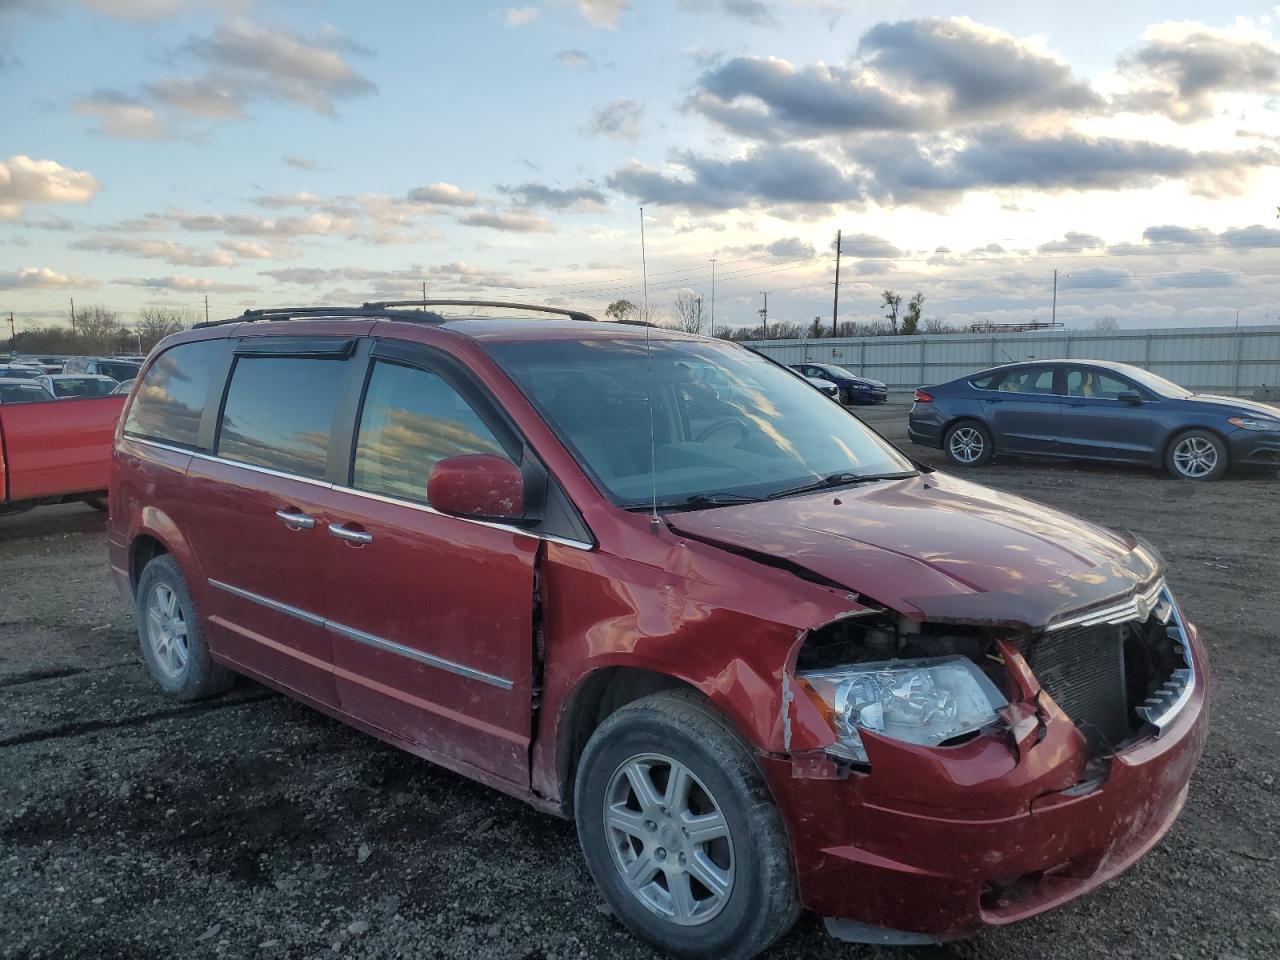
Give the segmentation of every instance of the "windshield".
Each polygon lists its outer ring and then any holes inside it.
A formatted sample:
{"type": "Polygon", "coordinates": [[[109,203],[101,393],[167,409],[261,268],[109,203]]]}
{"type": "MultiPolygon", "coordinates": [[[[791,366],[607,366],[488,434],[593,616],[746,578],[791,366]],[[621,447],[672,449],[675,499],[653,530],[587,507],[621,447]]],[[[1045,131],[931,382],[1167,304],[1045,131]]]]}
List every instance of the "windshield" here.
{"type": "Polygon", "coordinates": [[[55,394],[59,397],[96,397],[108,395],[115,386],[115,381],[109,379],[93,377],[80,378],[72,377],[64,377],[51,381],[55,394]]]}
{"type": "Polygon", "coordinates": [[[1124,368],[1123,373],[1139,384],[1156,393],[1171,398],[1186,398],[1192,396],[1192,392],[1166,379],[1137,368],[1124,368]]]}
{"type": "Polygon", "coordinates": [[[915,472],[908,459],[794,374],[743,348],[715,342],[653,340],[651,378],[644,341],[627,340],[547,341],[493,344],[488,351],[518,384],[554,430],[613,501],[625,507],[648,505],[655,485],[658,502],[674,505],[698,497],[765,497],[843,473],[855,478],[915,472]],[[649,393],[653,393],[653,472],[650,467],[649,393]]]}

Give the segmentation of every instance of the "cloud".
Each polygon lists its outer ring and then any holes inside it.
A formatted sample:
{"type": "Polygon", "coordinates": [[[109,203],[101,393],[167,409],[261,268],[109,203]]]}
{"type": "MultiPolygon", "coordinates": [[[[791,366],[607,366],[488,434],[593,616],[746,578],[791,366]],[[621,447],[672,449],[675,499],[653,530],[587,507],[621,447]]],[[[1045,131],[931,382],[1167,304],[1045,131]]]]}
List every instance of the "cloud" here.
{"type": "Polygon", "coordinates": [[[249,103],[259,101],[288,103],[327,116],[335,116],[337,100],[373,95],[378,87],[353,69],[345,54],[367,52],[354,41],[330,27],[309,38],[280,25],[266,26],[239,17],[222,23],[208,36],[192,37],[173,56],[191,58],[203,67],[203,73],[167,77],[148,84],[137,95],[114,90],[102,91],[76,102],[76,111],[100,118],[99,133],[148,140],[174,138],[172,119],[232,120],[243,116],[249,103]]]}
{"type": "Polygon", "coordinates": [[[786,136],[814,136],[874,131],[934,131],[971,123],[1015,119],[1055,112],[1085,113],[1102,111],[1105,101],[1084,81],[1075,79],[1067,63],[1028,42],[962,17],[947,19],[924,19],[878,24],[861,37],[856,61],[846,67],[818,63],[798,66],[779,58],[737,57],[712,67],[700,77],[687,107],[740,135],[773,141],[786,136]]]}
{"type": "Polygon", "coordinates": [[[225,250],[200,250],[171,241],[112,235],[92,235],[70,244],[72,248],[85,250],[123,254],[143,258],[164,260],[174,265],[185,266],[232,266],[236,262],[235,257],[225,250]]]}
{"type": "Polygon", "coordinates": [[[31,203],[88,203],[100,190],[100,183],[91,173],[70,168],[52,160],[36,160],[26,155],[15,155],[0,163],[0,221],[17,219],[22,215],[25,205],[31,203]]]}
{"type": "Polygon", "coordinates": [[[175,139],[179,136],[160,116],[154,108],[136,98],[117,90],[105,89],[73,102],[73,109],[76,113],[97,118],[99,122],[95,132],[107,136],[148,141],[157,141],[175,139]]]}
{"type": "Polygon", "coordinates": [[[1192,228],[1173,225],[1149,226],[1144,230],[1142,235],[1144,240],[1149,243],[1154,243],[1176,245],[1211,245],[1217,242],[1217,237],[1213,232],[1205,228],[1192,228]]]}
{"type": "Polygon", "coordinates": [[[555,226],[544,218],[535,215],[517,212],[491,211],[479,211],[462,217],[458,222],[463,225],[485,227],[503,231],[524,233],[533,232],[555,232],[555,226]]]}
{"type": "Polygon", "coordinates": [[[1166,276],[1151,278],[1152,286],[1175,288],[1213,288],[1233,286],[1239,282],[1240,274],[1235,271],[1213,267],[1202,267],[1195,270],[1171,274],[1166,276]]]}
{"type": "Polygon", "coordinates": [[[115,284],[153,289],[187,292],[218,293],[244,293],[257,291],[258,287],[240,284],[228,283],[182,275],[169,275],[164,277],[152,278],[124,278],[113,280],[115,284]]]}
{"type": "Polygon", "coordinates": [[[577,69],[594,69],[596,65],[592,57],[580,49],[567,49],[558,52],[555,56],[556,60],[566,66],[577,69]]]}
{"type": "Polygon", "coordinates": [[[594,187],[585,185],[567,188],[558,188],[538,183],[529,182],[515,186],[498,186],[499,191],[511,196],[514,202],[521,207],[545,207],[551,209],[578,212],[598,212],[606,210],[608,205],[604,194],[594,187]]]}
{"type": "Polygon", "coordinates": [[[240,13],[249,6],[249,0],[79,0],[83,5],[97,12],[116,19],[131,20],[152,20],[168,18],[190,11],[200,9],[223,13],[240,13]]]}
{"type": "Polygon", "coordinates": [[[283,157],[283,161],[286,165],[299,170],[308,171],[315,171],[317,167],[314,161],[304,157],[291,155],[283,157]]]}
{"type": "Polygon", "coordinates": [[[221,240],[218,245],[223,249],[231,252],[245,259],[273,259],[276,255],[271,249],[259,243],[245,240],[221,240]]]}
{"type": "Polygon", "coordinates": [[[719,12],[731,17],[759,26],[775,25],[778,21],[770,5],[758,0],[679,0],[679,9],[689,12],[700,13],[719,12]]]}
{"type": "Polygon", "coordinates": [[[895,258],[903,256],[903,251],[885,239],[874,235],[863,233],[841,236],[841,249],[844,255],[860,258],[895,258]]]}
{"type": "Polygon", "coordinates": [[[27,267],[11,272],[0,272],[0,289],[7,290],[37,289],[42,290],[69,288],[91,288],[99,286],[98,281],[89,278],[60,274],[47,267],[27,267]]]}
{"type": "Polygon", "coordinates": [[[1280,93],[1280,46],[1263,37],[1240,28],[1216,29],[1197,23],[1160,23],[1144,32],[1144,45],[1120,60],[1121,69],[1137,82],[1136,88],[1118,99],[1122,107],[1136,111],[1161,113],[1180,123],[1189,123],[1212,116],[1218,94],[1224,93],[1248,93],[1270,95],[1280,93]]]}
{"type": "Polygon", "coordinates": [[[337,296],[326,296],[329,301],[358,301],[372,289],[375,294],[387,293],[397,295],[417,292],[422,282],[427,281],[429,294],[490,288],[518,289],[529,286],[508,275],[456,261],[432,266],[414,265],[398,270],[347,267],[343,268],[290,268],[262,271],[261,275],[286,283],[314,287],[324,284],[351,283],[364,285],[365,290],[358,294],[351,294],[344,290],[332,291],[337,296]]]}
{"type": "Polygon", "coordinates": [[[1218,235],[1220,239],[1230,247],[1236,250],[1247,250],[1280,247],[1280,229],[1269,228],[1259,224],[1255,224],[1248,227],[1228,229],[1218,235]]]}
{"type": "Polygon", "coordinates": [[[595,25],[612,29],[616,29],[621,13],[629,5],[629,0],[575,0],[575,5],[582,16],[595,25]]]}
{"type": "Polygon", "coordinates": [[[866,139],[847,148],[847,156],[864,171],[867,193],[881,204],[915,204],[928,207],[944,207],[971,190],[1111,190],[1146,187],[1168,180],[1187,180],[1193,191],[1209,196],[1243,193],[1256,171],[1280,162],[1280,154],[1266,147],[1239,151],[1199,151],[1147,141],[1089,137],[1072,132],[1037,137],[1006,127],[982,127],[962,138],[934,139],[886,136],[866,139]]]}
{"type": "Polygon", "coordinates": [[[1132,281],[1132,274],[1127,269],[1106,267],[1092,267],[1090,268],[1074,269],[1069,276],[1060,277],[1059,282],[1060,286],[1078,289],[1114,289],[1128,287],[1132,281]]]}
{"type": "Polygon", "coordinates": [[[584,133],[605,136],[621,140],[633,140],[638,138],[640,134],[639,122],[644,107],[636,101],[624,98],[612,101],[595,110],[584,127],[584,133]]]}
{"type": "Polygon", "coordinates": [[[693,210],[727,210],[736,208],[794,206],[825,206],[836,203],[860,202],[863,193],[860,179],[848,176],[828,160],[802,148],[780,146],[755,150],[737,159],[721,160],[689,152],[677,155],[674,163],[684,171],[680,176],[662,172],[633,161],[613,174],[607,183],[610,187],[643,202],[656,202],[693,210]]]}
{"type": "Polygon", "coordinates": [[[767,245],[765,249],[771,256],[789,260],[802,260],[815,258],[817,254],[813,245],[802,240],[798,237],[789,237],[776,240],[767,245]]]}
{"type": "Polygon", "coordinates": [[[1102,249],[1105,245],[1104,241],[1095,235],[1069,231],[1060,239],[1041,244],[1037,249],[1041,254],[1064,253],[1080,253],[1088,249],[1102,249]]]}
{"type": "Polygon", "coordinates": [[[476,193],[464,191],[456,185],[445,182],[438,182],[409,190],[408,199],[416,203],[422,203],[460,207],[471,207],[477,204],[476,193]]]}
{"type": "Polygon", "coordinates": [[[539,8],[532,6],[508,7],[504,12],[504,21],[506,26],[514,28],[522,27],[536,20],[540,13],[539,8]]]}

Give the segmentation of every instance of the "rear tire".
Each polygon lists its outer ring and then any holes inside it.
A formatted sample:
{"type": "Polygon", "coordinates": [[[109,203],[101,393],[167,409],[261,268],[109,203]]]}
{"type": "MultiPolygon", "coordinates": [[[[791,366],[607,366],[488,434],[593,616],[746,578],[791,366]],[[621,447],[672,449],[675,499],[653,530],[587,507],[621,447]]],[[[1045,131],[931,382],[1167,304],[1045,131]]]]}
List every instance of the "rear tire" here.
{"type": "Polygon", "coordinates": [[[176,562],[171,555],[165,554],[155,558],[145,567],[138,581],[135,600],[141,654],[150,674],[166,694],[177,700],[192,701],[215,696],[229,690],[235,681],[235,673],[211,660],[197,609],[176,562]]]}
{"type": "Polygon", "coordinates": [[[1207,430],[1193,429],[1177,435],[1170,444],[1166,456],[1166,467],[1172,475],[1181,479],[1201,481],[1211,481],[1219,479],[1226,471],[1228,466],[1228,453],[1225,443],[1215,434],[1207,430]]]}
{"type": "Polygon", "coordinates": [[[990,462],[994,454],[994,446],[990,432],[981,422],[971,419],[965,419],[953,424],[944,434],[943,448],[949,460],[956,466],[968,468],[984,466],[990,462]]]}
{"type": "Polygon", "coordinates": [[[665,955],[692,960],[746,960],[757,955],[790,929],[799,913],[797,882],[789,838],[765,780],[742,736],[712,707],[691,691],[673,689],[627,704],[607,718],[593,734],[584,751],[576,776],[574,804],[578,833],[587,866],[614,913],[632,932],[656,945],[665,955]]]}

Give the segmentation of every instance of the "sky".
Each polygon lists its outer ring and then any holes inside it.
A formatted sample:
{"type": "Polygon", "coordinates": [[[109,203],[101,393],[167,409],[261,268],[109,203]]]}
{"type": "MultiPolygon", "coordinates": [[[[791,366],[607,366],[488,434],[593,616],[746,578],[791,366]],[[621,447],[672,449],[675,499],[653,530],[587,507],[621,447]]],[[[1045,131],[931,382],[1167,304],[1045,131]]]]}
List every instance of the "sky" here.
{"type": "Polygon", "coordinates": [[[767,291],[770,321],[831,323],[837,230],[842,231],[839,319],[866,322],[879,316],[882,290],[925,295],[924,316],[955,326],[1051,319],[1057,270],[1056,320],[1086,329],[1109,317],[1124,328],[1280,322],[1280,6],[1171,1],[1013,4],[799,0],[520,0],[516,3],[287,0],[0,0],[0,310],[28,326],[66,320],[70,300],[117,309],[127,321],[149,304],[231,317],[247,307],[347,303],[422,295],[541,302],[597,312],[619,297],[647,302],[662,314],[683,291],[715,301],[716,326],[753,326],[767,291]]]}

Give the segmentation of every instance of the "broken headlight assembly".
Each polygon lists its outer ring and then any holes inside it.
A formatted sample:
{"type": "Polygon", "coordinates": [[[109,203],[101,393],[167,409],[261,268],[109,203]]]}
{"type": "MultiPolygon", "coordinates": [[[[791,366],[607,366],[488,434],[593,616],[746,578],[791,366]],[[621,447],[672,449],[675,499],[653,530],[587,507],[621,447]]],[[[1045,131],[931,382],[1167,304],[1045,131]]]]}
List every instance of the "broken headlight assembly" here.
{"type": "Polygon", "coordinates": [[[896,660],[854,664],[847,667],[799,672],[797,676],[836,734],[836,742],[826,749],[829,753],[856,762],[869,762],[859,730],[866,730],[896,740],[926,746],[940,746],[950,740],[970,734],[998,720],[998,711],[1008,704],[1005,697],[975,663],[962,655],[935,658],[896,660]]]}

